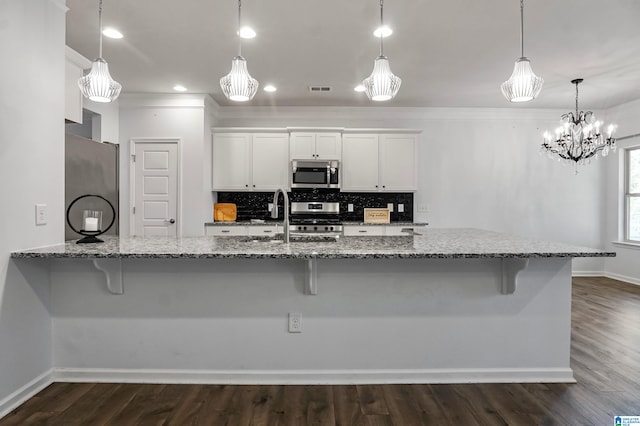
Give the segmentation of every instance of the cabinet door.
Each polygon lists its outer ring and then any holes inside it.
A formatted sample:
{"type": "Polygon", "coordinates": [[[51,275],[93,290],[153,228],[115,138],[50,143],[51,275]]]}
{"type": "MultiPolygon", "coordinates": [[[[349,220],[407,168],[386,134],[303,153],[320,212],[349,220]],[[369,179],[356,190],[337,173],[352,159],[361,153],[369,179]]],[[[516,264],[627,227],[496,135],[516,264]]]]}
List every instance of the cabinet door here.
{"type": "Polygon", "coordinates": [[[242,235],[246,235],[246,226],[232,225],[228,226],[222,225],[216,225],[214,226],[206,226],[205,231],[205,236],[223,236],[242,235]]]}
{"type": "Polygon", "coordinates": [[[417,136],[413,134],[384,134],[379,136],[380,156],[380,186],[383,191],[390,191],[397,192],[417,190],[417,136]]]}
{"type": "Polygon", "coordinates": [[[292,132],[290,138],[290,160],[311,159],[315,159],[315,133],[299,132],[292,132]]]}
{"type": "Polygon", "coordinates": [[[342,137],[341,133],[333,132],[328,133],[316,133],[315,157],[316,159],[337,160],[341,160],[342,137]]]}
{"type": "Polygon", "coordinates": [[[385,236],[385,226],[366,226],[348,225],[343,226],[343,236],[385,236]]]}
{"type": "Polygon", "coordinates": [[[77,123],[82,124],[83,96],[78,86],[78,81],[83,75],[83,69],[68,58],[67,57],[65,68],[65,119],[77,123]]]}
{"type": "Polygon", "coordinates": [[[253,134],[252,143],[252,189],[258,191],[274,191],[279,188],[287,189],[289,186],[289,135],[285,133],[264,133],[262,134],[253,134]]]}
{"type": "Polygon", "coordinates": [[[378,135],[372,134],[344,134],[342,140],[342,182],[341,187],[342,191],[378,191],[378,135]]]}
{"type": "Polygon", "coordinates": [[[251,225],[253,226],[246,226],[246,235],[251,236],[262,236],[269,237],[277,235],[277,225],[263,225],[257,226],[251,225]]]}
{"type": "Polygon", "coordinates": [[[213,135],[212,164],[212,190],[243,191],[250,190],[251,138],[251,134],[237,133],[231,133],[227,134],[222,133],[213,135]]]}

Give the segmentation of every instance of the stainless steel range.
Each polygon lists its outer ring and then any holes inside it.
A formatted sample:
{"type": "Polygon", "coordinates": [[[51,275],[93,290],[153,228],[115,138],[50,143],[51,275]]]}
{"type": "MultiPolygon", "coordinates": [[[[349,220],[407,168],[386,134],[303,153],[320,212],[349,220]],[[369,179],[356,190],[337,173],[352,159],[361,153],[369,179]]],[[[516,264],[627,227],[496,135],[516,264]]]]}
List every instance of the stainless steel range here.
{"type": "Polygon", "coordinates": [[[343,228],[339,218],[340,207],[338,202],[305,201],[291,202],[290,228],[291,234],[303,235],[318,237],[323,237],[336,238],[342,234],[343,228]]]}

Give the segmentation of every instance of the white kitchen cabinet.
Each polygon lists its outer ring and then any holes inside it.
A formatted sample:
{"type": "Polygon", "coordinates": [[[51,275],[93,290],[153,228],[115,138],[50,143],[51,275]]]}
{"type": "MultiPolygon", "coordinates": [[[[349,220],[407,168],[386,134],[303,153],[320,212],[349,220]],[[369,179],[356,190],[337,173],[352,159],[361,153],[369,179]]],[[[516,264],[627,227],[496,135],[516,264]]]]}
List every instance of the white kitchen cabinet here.
{"type": "Polygon", "coordinates": [[[341,172],[342,176],[341,191],[365,191],[369,192],[378,191],[379,179],[379,160],[378,135],[374,134],[345,134],[343,137],[342,168],[341,172]]]}
{"type": "Polygon", "coordinates": [[[214,134],[212,152],[213,161],[212,166],[212,190],[241,191],[246,191],[251,190],[251,172],[252,160],[251,155],[252,135],[248,133],[220,133],[214,134]]]}
{"type": "Polygon", "coordinates": [[[291,132],[290,141],[290,160],[302,160],[304,159],[317,160],[323,159],[328,160],[340,160],[342,148],[342,135],[338,132],[291,132]]]}
{"type": "Polygon", "coordinates": [[[343,236],[385,236],[385,226],[379,225],[374,226],[362,225],[343,225],[343,236]]]}
{"type": "Polygon", "coordinates": [[[214,191],[273,191],[279,188],[288,188],[289,163],[288,159],[289,141],[287,133],[215,133],[213,139],[212,187],[214,191]]]}
{"type": "Polygon", "coordinates": [[[365,192],[385,191],[390,192],[407,192],[417,190],[417,135],[412,133],[384,133],[380,134],[372,133],[343,134],[342,173],[342,191],[365,192]]]}
{"type": "Polygon", "coordinates": [[[251,236],[263,236],[268,237],[277,235],[278,229],[278,225],[252,225],[250,226],[246,226],[246,235],[251,236]]]}
{"type": "Polygon", "coordinates": [[[289,139],[287,133],[257,133],[252,135],[252,164],[251,173],[252,189],[258,191],[274,191],[279,188],[283,188],[287,189],[289,186],[289,162],[288,158],[289,146],[289,139]]]}
{"type": "Polygon", "coordinates": [[[213,226],[205,226],[205,236],[232,236],[234,235],[239,236],[246,235],[246,227],[238,225],[217,225],[213,226]]]}
{"type": "Polygon", "coordinates": [[[278,230],[278,226],[274,224],[274,225],[250,225],[245,226],[241,225],[223,225],[205,226],[205,236],[263,236],[268,237],[277,235],[278,230]]]}
{"type": "Polygon", "coordinates": [[[393,225],[343,225],[343,236],[408,236],[413,234],[405,230],[412,230],[418,233],[427,228],[423,226],[409,224],[405,226],[393,225]]]}
{"type": "Polygon", "coordinates": [[[82,125],[83,96],[77,82],[84,74],[82,63],[87,60],[79,54],[66,46],[65,59],[65,120],[77,123],[82,125]]]}

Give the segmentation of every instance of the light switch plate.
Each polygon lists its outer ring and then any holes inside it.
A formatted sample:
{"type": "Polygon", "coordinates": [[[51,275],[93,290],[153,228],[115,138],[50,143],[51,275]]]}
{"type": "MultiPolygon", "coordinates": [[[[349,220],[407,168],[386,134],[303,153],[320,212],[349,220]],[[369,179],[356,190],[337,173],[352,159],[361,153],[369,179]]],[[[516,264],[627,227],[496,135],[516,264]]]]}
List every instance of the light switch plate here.
{"type": "Polygon", "coordinates": [[[389,203],[388,202],[387,207],[391,213],[392,212],[394,211],[394,204],[392,203],[389,203]]]}
{"type": "Polygon", "coordinates": [[[46,209],[47,205],[45,204],[36,204],[35,206],[36,218],[36,225],[46,225],[47,221],[46,209]]]}
{"type": "Polygon", "coordinates": [[[398,211],[399,213],[403,213],[404,211],[404,204],[399,203],[398,206],[398,211]]]}
{"type": "Polygon", "coordinates": [[[354,205],[350,203],[348,205],[348,212],[353,212],[354,210],[354,205]]]}

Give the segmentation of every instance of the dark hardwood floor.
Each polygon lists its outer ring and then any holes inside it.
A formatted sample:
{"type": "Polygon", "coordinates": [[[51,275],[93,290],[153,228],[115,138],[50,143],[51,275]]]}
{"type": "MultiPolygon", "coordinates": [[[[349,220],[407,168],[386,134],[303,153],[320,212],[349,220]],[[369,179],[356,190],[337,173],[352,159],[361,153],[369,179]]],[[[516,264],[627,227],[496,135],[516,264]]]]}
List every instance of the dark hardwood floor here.
{"type": "Polygon", "coordinates": [[[247,386],[197,385],[101,384],[54,383],[0,420],[0,426],[17,425],[360,425],[613,425],[614,415],[640,415],[640,287],[604,278],[573,278],[573,297],[571,363],[578,384],[488,384],[442,385],[247,386]]]}

